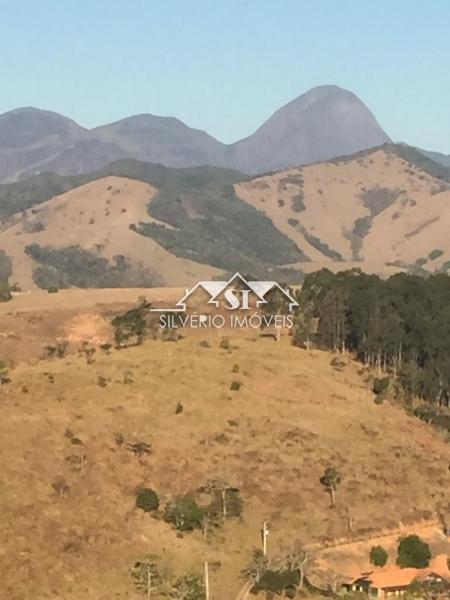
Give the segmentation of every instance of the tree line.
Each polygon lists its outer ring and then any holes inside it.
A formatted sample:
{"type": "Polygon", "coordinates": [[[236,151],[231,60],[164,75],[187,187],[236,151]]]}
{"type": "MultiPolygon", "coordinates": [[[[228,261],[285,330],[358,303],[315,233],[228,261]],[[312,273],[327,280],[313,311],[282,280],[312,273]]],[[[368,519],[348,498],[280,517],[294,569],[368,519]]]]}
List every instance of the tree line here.
{"type": "Polygon", "coordinates": [[[384,280],[375,275],[370,275],[354,270],[334,274],[328,270],[324,269],[307,276],[298,297],[300,306],[295,334],[295,342],[300,345],[314,344],[320,347],[336,351],[351,351],[360,360],[380,373],[388,373],[408,398],[417,397],[439,407],[450,407],[450,370],[448,360],[450,353],[450,277],[444,274],[431,275],[427,278],[401,273],[384,280]]]}

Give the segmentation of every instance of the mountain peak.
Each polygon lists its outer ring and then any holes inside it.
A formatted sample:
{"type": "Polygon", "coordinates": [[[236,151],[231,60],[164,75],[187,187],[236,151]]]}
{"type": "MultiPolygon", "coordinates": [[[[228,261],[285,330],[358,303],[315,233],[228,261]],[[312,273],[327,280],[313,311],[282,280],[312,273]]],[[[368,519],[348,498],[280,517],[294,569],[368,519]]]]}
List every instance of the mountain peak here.
{"type": "Polygon", "coordinates": [[[273,170],[330,159],[341,154],[351,154],[358,151],[390,142],[390,139],[382,129],[371,112],[357,96],[349,91],[334,85],[326,85],[313,88],[277,110],[254,134],[236,144],[237,150],[236,164],[245,172],[254,173],[273,170]]]}

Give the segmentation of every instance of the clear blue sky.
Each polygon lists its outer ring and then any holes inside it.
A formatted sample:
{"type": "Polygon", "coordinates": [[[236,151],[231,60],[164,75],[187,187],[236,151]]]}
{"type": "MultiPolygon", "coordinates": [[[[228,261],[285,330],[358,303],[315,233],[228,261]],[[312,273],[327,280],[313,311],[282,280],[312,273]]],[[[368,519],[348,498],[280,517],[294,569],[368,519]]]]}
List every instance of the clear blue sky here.
{"type": "Polygon", "coordinates": [[[0,71],[1,77],[0,112],[29,105],[60,112],[89,127],[141,112],[176,116],[191,126],[205,130],[226,143],[251,134],[275,109],[316,85],[332,83],[352,90],[366,103],[392,138],[450,154],[450,2],[446,0],[65,0],[0,0],[0,71]]]}

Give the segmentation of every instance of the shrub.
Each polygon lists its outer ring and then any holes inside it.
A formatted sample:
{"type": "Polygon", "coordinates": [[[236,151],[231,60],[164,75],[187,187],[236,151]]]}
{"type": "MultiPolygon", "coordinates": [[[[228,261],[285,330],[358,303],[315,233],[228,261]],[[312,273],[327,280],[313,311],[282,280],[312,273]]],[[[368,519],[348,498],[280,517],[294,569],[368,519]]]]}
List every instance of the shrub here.
{"type": "Polygon", "coordinates": [[[429,545],[416,535],[410,535],[401,539],[398,548],[397,564],[403,568],[411,567],[414,568],[424,568],[428,566],[431,558],[431,553],[429,545]]]}
{"type": "Polygon", "coordinates": [[[432,251],[429,254],[428,258],[431,260],[435,260],[443,255],[445,253],[440,249],[436,249],[432,251]]]}
{"type": "Polygon", "coordinates": [[[136,507],[141,509],[145,512],[150,512],[154,511],[158,509],[160,503],[159,498],[155,491],[149,488],[142,488],[138,490],[136,497],[136,507]]]}
{"type": "Polygon", "coordinates": [[[381,394],[387,390],[389,386],[390,381],[389,377],[385,377],[383,378],[376,378],[373,383],[372,389],[375,394],[377,395],[381,394]]]}
{"type": "Polygon", "coordinates": [[[176,406],[175,413],[175,414],[179,414],[183,412],[183,403],[182,405],[179,401],[176,406]]]}
{"type": "Polygon", "coordinates": [[[370,555],[370,560],[371,564],[376,565],[374,566],[382,567],[386,565],[388,559],[388,555],[386,551],[383,547],[378,545],[371,548],[370,555]]]}
{"type": "Polygon", "coordinates": [[[187,574],[176,581],[174,585],[174,590],[171,596],[174,600],[203,600],[206,598],[206,594],[203,579],[197,575],[191,574],[187,574]]]}
{"type": "Polygon", "coordinates": [[[8,283],[6,282],[0,282],[0,302],[6,302],[12,299],[11,289],[8,283]]]}
{"type": "Polygon", "coordinates": [[[99,375],[97,380],[98,386],[103,388],[107,386],[107,381],[105,377],[101,375],[99,375]]]}
{"type": "Polygon", "coordinates": [[[3,361],[0,361],[0,385],[2,385],[10,382],[10,380],[8,376],[8,369],[6,365],[3,361]]]}
{"type": "Polygon", "coordinates": [[[261,591],[270,592],[279,595],[284,595],[288,598],[294,598],[299,581],[299,575],[298,570],[285,569],[280,571],[274,570],[268,570],[264,571],[260,578],[253,588],[255,592],[261,591]]]}
{"type": "Polygon", "coordinates": [[[231,385],[230,386],[230,390],[233,391],[239,391],[241,386],[241,383],[237,381],[232,381],[231,385]]]}
{"type": "Polygon", "coordinates": [[[188,496],[184,496],[168,504],[165,510],[164,517],[165,521],[172,524],[178,531],[192,531],[195,529],[202,527],[203,517],[203,512],[192,497],[188,496]]]}
{"type": "Polygon", "coordinates": [[[231,348],[230,343],[230,339],[227,337],[222,338],[219,345],[220,348],[226,350],[230,350],[231,348]]]}
{"type": "Polygon", "coordinates": [[[154,560],[154,557],[149,557],[135,563],[133,568],[129,570],[133,579],[136,589],[144,594],[148,599],[149,595],[149,588],[154,592],[162,582],[162,577],[159,571],[158,566],[154,560]]]}

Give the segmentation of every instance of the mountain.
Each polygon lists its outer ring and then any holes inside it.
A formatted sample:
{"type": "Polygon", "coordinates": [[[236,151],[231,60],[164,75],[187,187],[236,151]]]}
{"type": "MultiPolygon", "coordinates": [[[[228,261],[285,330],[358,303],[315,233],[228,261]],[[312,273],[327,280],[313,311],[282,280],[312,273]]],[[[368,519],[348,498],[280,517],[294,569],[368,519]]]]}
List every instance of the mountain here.
{"type": "Polygon", "coordinates": [[[41,165],[45,165],[48,161],[57,156],[66,148],[82,138],[88,132],[73,121],[56,113],[28,107],[14,110],[0,115],[0,180],[20,179],[33,166],[34,171],[41,170],[41,165]]]}
{"type": "Polygon", "coordinates": [[[35,287],[128,287],[166,285],[187,285],[231,271],[249,273],[259,278],[298,283],[305,273],[325,267],[334,271],[355,268],[384,275],[405,271],[420,273],[450,271],[450,171],[412,148],[401,145],[384,145],[345,157],[250,178],[236,171],[212,167],[177,169],[131,160],[121,160],[88,174],[71,176],[43,173],[21,182],[0,185],[0,271],[23,289],[35,287]]]}
{"type": "Polygon", "coordinates": [[[258,173],[323,160],[386,143],[389,139],[365,105],[352,93],[335,86],[322,86],[313,89],[278,110],[252,136],[227,146],[201,130],[192,129],[177,119],[146,114],[134,116],[90,130],[85,129],[63,116],[31,108],[17,110],[0,116],[0,181],[14,181],[44,171],[53,171],[63,174],[77,174],[89,172],[116,160],[130,158],[178,168],[209,165],[236,169],[246,173],[258,173]]]}
{"type": "Polygon", "coordinates": [[[325,160],[338,156],[381,145],[390,141],[366,106],[352,93],[335,86],[320,86],[309,91],[275,112],[255,133],[233,145],[231,165],[244,172],[253,173],[268,171],[325,160]]]}
{"type": "Polygon", "coordinates": [[[202,165],[222,165],[224,161],[224,145],[204,132],[189,127],[177,119],[144,114],[127,118],[89,131],[76,143],[66,148],[45,162],[45,170],[61,173],[85,173],[101,167],[113,161],[126,158],[140,160],[178,168],[202,165]]]}

